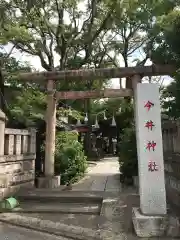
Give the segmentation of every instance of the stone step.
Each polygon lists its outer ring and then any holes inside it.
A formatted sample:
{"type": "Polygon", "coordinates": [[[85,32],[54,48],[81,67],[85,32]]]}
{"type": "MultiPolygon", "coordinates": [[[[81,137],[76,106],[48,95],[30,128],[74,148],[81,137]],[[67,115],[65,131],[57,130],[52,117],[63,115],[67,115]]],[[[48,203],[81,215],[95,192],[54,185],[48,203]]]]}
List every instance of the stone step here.
{"type": "MultiPolygon", "coordinates": [[[[21,213],[21,215],[27,218],[37,218],[43,221],[47,220],[51,221],[55,223],[58,222],[62,224],[72,225],[84,228],[86,228],[94,230],[98,230],[99,228],[99,224],[102,220],[101,216],[96,214],[92,214],[74,213],[63,213],[59,214],[45,213],[21,213]]],[[[18,213],[10,213],[13,214],[20,214],[18,213]]]]}
{"type": "Polygon", "coordinates": [[[61,237],[61,236],[67,238],[79,240],[100,240],[100,234],[99,229],[94,228],[94,229],[83,227],[76,225],[62,223],[58,221],[52,221],[48,219],[41,219],[38,217],[27,216],[27,214],[7,213],[3,213],[1,214],[0,215],[0,222],[11,224],[17,226],[19,226],[30,229],[47,233],[55,235],[61,237]]]}
{"type": "Polygon", "coordinates": [[[50,213],[57,214],[62,213],[71,214],[69,213],[76,214],[93,214],[98,215],[100,214],[101,204],[93,203],[64,203],[52,202],[54,203],[48,202],[50,203],[38,202],[27,201],[25,202],[20,202],[20,206],[16,208],[13,209],[12,212],[25,213],[50,213]]]}
{"type": "Polygon", "coordinates": [[[1,239],[4,240],[6,239],[11,240],[46,240],[44,239],[52,240],[71,240],[73,239],[63,237],[55,236],[54,235],[42,232],[34,231],[31,229],[26,229],[28,228],[14,226],[6,223],[0,223],[1,235],[1,239]]]}
{"type": "Polygon", "coordinates": [[[16,196],[19,201],[29,201],[33,202],[34,201],[43,203],[44,202],[49,202],[70,203],[96,203],[100,204],[101,203],[103,199],[103,195],[100,193],[77,191],[64,191],[48,190],[50,191],[36,190],[38,191],[33,191],[19,192],[16,196]]]}

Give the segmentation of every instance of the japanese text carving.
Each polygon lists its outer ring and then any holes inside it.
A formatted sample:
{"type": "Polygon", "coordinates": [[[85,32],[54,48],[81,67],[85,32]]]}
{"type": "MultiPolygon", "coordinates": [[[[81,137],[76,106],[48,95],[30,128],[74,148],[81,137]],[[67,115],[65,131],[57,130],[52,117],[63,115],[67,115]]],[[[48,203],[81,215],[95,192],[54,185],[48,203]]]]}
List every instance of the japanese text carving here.
{"type": "Polygon", "coordinates": [[[144,105],[144,108],[147,108],[148,112],[151,108],[151,107],[155,106],[153,105],[155,104],[149,101],[144,105]]]}
{"type": "Polygon", "coordinates": [[[152,120],[148,121],[147,121],[145,125],[146,128],[148,128],[148,130],[151,130],[151,132],[154,126],[155,126],[152,120]]]}
{"type": "Polygon", "coordinates": [[[155,151],[156,143],[153,141],[149,141],[147,144],[146,149],[150,151],[153,150],[151,151],[155,151]]]}
{"type": "Polygon", "coordinates": [[[152,172],[157,171],[158,171],[158,167],[155,161],[150,161],[148,165],[148,171],[152,172]]]}

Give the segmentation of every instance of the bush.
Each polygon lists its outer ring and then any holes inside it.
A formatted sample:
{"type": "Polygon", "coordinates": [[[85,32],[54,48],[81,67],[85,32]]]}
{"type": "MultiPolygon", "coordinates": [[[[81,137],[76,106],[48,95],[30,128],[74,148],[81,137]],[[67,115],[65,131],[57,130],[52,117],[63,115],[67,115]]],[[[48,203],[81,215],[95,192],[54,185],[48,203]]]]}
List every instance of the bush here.
{"type": "Polygon", "coordinates": [[[77,180],[83,176],[86,170],[87,166],[87,159],[84,153],[82,144],[78,142],[78,134],[75,132],[61,132],[57,134],[56,141],[55,162],[55,172],[58,176],[59,173],[61,176],[61,180],[63,184],[68,184],[76,182],[77,180]]]}
{"type": "Polygon", "coordinates": [[[127,128],[123,130],[123,133],[120,144],[119,145],[119,159],[121,176],[121,182],[123,182],[132,183],[133,179],[132,177],[138,175],[138,162],[137,155],[136,140],[136,136],[134,126],[130,127],[132,128],[127,128]]]}

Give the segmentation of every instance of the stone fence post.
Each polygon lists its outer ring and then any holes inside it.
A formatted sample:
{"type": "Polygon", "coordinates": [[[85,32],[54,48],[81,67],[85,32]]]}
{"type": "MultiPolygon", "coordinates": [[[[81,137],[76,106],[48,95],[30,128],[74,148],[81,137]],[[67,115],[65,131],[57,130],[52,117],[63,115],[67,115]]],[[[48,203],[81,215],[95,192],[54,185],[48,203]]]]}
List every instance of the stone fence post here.
{"type": "Polygon", "coordinates": [[[29,148],[29,152],[35,154],[36,154],[36,129],[35,128],[31,128],[29,129],[30,135],[29,148]]]}
{"type": "Polygon", "coordinates": [[[4,154],[4,149],[5,135],[5,125],[6,117],[4,113],[4,111],[3,113],[1,109],[0,112],[0,139],[1,137],[0,144],[0,156],[3,156],[4,154]]]}

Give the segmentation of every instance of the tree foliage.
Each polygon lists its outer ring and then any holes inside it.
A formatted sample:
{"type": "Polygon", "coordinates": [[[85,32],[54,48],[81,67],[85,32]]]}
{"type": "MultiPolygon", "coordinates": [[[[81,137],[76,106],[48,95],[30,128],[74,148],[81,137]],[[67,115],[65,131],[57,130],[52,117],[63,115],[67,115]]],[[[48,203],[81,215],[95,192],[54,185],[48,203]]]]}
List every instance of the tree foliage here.
{"type": "Polygon", "coordinates": [[[140,57],[135,57],[139,51],[154,41],[154,32],[150,35],[158,17],[162,16],[172,10],[176,3],[172,1],[168,0],[163,1],[159,0],[149,0],[145,2],[142,0],[116,0],[112,1],[104,0],[62,0],[43,1],[35,0],[31,1],[27,0],[2,0],[0,5],[1,21],[1,27],[0,36],[2,37],[1,42],[5,43],[10,42],[18,49],[31,55],[39,57],[42,67],[48,71],[56,69],[77,69],[81,67],[93,67],[120,66],[119,57],[123,59],[125,67],[132,63],[132,58],[135,59],[135,64],[144,64],[149,55],[145,55],[140,61],[140,57]]]}
{"type": "Polygon", "coordinates": [[[87,167],[87,163],[86,161],[87,159],[84,153],[82,144],[78,142],[78,134],[74,132],[62,132],[57,134],[56,141],[55,163],[55,171],[57,175],[61,174],[61,179],[63,184],[69,184],[73,183],[83,176],[87,167]]]}
{"type": "MultiPolygon", "coordinates": [[[[155,63],[160,61],[158,57],[162,56],[161,60],[178,62],[179,55],[178,42],[179,35],[176,34],[179,28],[179,11],[176,7],[180,1],[163,0],[116,0],[112,1],[106,0],[56,0],[48,1],[32,0],[2,0],[0,4],[1,27],[0,32],[0,43],[3,44],[9,43],[13,44],[15,48],[32,56],[36,56],[40,59],[42,67],[47,71],[67,69],[92,68],[115,66],[117,67],[122,66],[121,58],[123,61],[123,65],[127,66],[133,64],[144,64],[149,56],[149,50],[152,50],[152,57],[155,63]],[[140,58],[140,52],[144,54],[140,58]]],[[[104,86],[103,81],[95,80],[96,81],[74,82],[63,81],[57,85],[57,90],[78,90],[99,89],[104,86]]],[[[27,111],[24,102],[30,102],[30,100],[24,101],[26,99],[34,99],[34,93],[36,97],[41,96],[36,90],[36,86],[29,90],[26,85],[24,93],[18,100],[18,106],[27,111]]],[[[67,104],[83,113],[84,110],[84,101],[63,101],[63,104],[67,104]]],[[[110,114],[118,109],[109,108],[110,114]]],[[[119,105],[118,101],[112,100],[112,104],[119,105]]],[[[96,111],[102,109],[102,105],[97,107],[96,111]]],[[[10,68],[7,72],[11,73],[10,68]]],[[[110,105],[111,100],[107,102],[110,105]]],[[[43,100],[41,105],[44,106],[43,100]]],[[[106,107],[104,103],[103,108],[106,107]]]]}
{"type": "Polygon", "coordinates": [[[168,117],[172,119],[176,119],[180,118],[180,76],[178,75],[177,74],[175,78],[166,88],[165,86],[162,92],[161,98],[162,112],[168,116],[168,117]]]}
{"type": "Polygon", "coordinates": [[[87,64],[97,63],[101,65],[105,53],[103,52],[94,49],[101,47],[97,45],[97,41],[111,26],[113,13],[116,6],[116,1],[112,3],[100,0],[82,1],[75,1],[71,0],[61,1],[57,0],[47,1],[37,1],[36,4],[29,9],[28,1],[14,0],[7,1],[5,0],[0,4],[5,7],[4,14],[9,21],[4,21],[2,25],[3,29],[2,33],[6,36],[6,40],[14,44],[16,48],[33,56],[38,56],[44,69],[50,71],[57,67],[60,69],[79,68],[87,64]]]}
{"type": "Polygon", "coordinates": [[[11,95],[11,99],[13,99],[15,100],[15,92],[19,92],[20,93],[22,88],[26,85],[21,83],[19,83],[17,79],[13,78],[12,79],[12,75],[19,73],[21,71],[25,72],[30,71],[31,71],[31,67],[27,64],[29,63],[23,63],[19,61],[17,61],[14,57],[10,57],[9,54],[0,52],[0,87],[1,105],[1,109],[6,113],[7,117],[10,117],[11,114],[10,113],[9,103],[8,99],[6,99],[5,91],[5,87],[7,90],[7,94],[8,96],[11,95]],[[4,76],[3,72],[7,72],[6,73],[4,76]],[[9,92],[12,91],[12,94],[9,92]]]}
{"type": "Polygon", "coordinates": [[[167,12],[166,12],[162,15],[158,16],[157,20],[156,21],[150,34],[154,36],[154,41],[151,46],[152,48],[152,59],[154,63],[166,63],[177,65],[179,64],[180,57],[180,53],[178,45],[180,38],[179,39],[180,27],[180,11],[178,6],[180,3],[179,1],[171,1],[170,5],[174,6],[167,12]]]}
{"type": "Polygon", "coordinates": [[[44,120],[46,107],[46,95],[42,92],[41,92],[36,88],[31,88],[23,88],[21,91],[21,95],[16,97],[16,99],[10,106],[10,108],[11,114],[14,120],[19,122],[26,126],[26,127],[35,125],[37,120],[44,120]]]}
{"type": "MultiPolygon", "coordinates": [[[[179,70],[180,58],[179,43],[180,39],[179,34],[180,36],[180,11],[179,9],[180,1],[172,1],[171,4],[174,3],[175,6],[169,11],[158,17],[150,34],[154,36],[154,41],[152,45],[152,61],[156,64],[171,64],[175,65],[179,70]]],[[[178,72],[173,74],[174,80],[166,87],[163,89],[161,98],[162,106],[162,111],[171,118],[175,119],[180,117],[180,99],[179,95],[180,87],[180,77],[178,72]]]]}

